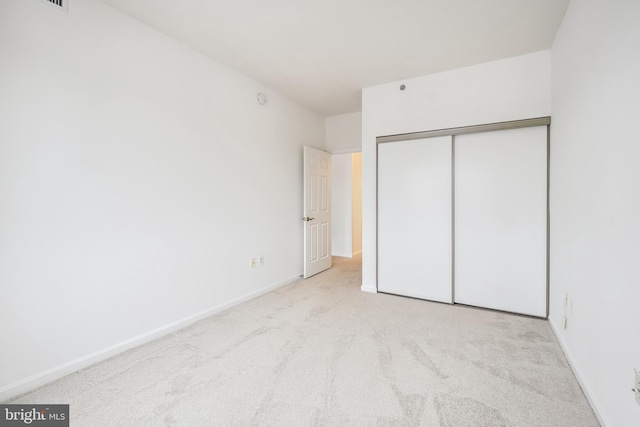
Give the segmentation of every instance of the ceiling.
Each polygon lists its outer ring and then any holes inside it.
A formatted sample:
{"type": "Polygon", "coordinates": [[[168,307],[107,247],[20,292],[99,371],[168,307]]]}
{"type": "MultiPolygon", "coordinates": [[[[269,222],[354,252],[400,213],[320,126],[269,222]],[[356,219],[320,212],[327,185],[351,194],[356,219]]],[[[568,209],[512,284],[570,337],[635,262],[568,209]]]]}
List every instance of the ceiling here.
{"type": "Polygon", "coordinates": [[[206,55],[326,116],[361,111],[361,88],[528,53],[550,48],[570,0],[102,0],[140,21],[172,37],[206,55]]]}

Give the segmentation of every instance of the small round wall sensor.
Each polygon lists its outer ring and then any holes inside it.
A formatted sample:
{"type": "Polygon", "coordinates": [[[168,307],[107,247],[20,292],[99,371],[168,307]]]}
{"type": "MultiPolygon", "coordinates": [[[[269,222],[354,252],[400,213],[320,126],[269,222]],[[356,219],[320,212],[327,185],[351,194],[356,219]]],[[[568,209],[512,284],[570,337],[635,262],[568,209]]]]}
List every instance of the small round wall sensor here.
{"type": "Polygon", "coordinates": [[[267,100],[267,99],[266,95],[262,93],[258,93],[257,96],[257,100],[260,105],[262,105],[266,104],[267,100]]]}
{"type": "Polygon", "coordinates": [[[406,87],[403,83],[400,87],[400,90],[403,91],[407,88],[406,87]]]}

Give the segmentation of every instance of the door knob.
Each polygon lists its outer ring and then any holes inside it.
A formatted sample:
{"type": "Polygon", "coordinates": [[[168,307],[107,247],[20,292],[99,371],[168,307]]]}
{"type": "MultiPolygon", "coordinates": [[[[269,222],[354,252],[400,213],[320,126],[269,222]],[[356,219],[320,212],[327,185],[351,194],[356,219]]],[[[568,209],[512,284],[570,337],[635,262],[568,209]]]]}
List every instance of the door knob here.
{"type": "Polygon", "coordinates": [[[311,221],[315,219],[316,218],[311,218],[307,216],[308,217],[305,217],[304,216],[303,221],[311,221]]]}

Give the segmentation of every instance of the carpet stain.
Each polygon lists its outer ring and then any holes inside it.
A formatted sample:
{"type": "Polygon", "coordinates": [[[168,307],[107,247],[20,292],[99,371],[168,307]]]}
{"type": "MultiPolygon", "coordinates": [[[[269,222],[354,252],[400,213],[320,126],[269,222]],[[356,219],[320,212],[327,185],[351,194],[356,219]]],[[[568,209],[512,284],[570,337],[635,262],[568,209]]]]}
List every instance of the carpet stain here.
{"type": "Polygon", "coordinates": [[[492,408],[481,402],[471,398],[454,396],[447,394],[439,394],[434,400],[440,422],[441,427],[507,427],[513,424],[505,419],[498,410],[492,408]]]}
{"type": "Polygon", "coordinates": [[[392,389],[397,399],[402,412],[402,417],[399,419],[391,420],[390,426],[417,426],[421,424],[422,418],[427,402],[427,397],[423,394],[408,394],[402,393],[396,384],[392,384],[392,389]]]}
{"type": "Polygon", "coordinates": [[[385,377],[389,378],[391,377],[390,368],[392,366],[393,358],[392,354],[388,345],[379,345],[378,356],[381,370],[385,377]]]}
{"type": "Polygon", "coordinates": [[[255,330],[249,334],[235,342],[219,353],[214,357],[218,359],[223,357],[230,352],[248,342],[255,338],[260,336],[275,328],[271,327],[262,327],[255,330]]]}
{"type": "Polygon", "coordinates": [[[329,408],[331,407],[334,400],[335,392],[335,382],[338,372],[338,365],[340,360],[351,346],[355,338],[354,334],[340,336],[335,343],[332,352],[329,364],[326,371],[325,396],[323,408],[323,412],[328,412],[329,408]]]}
{"type": "Polygon", "coordinates": [[[171,379],[170,383],[171,389],[170,391],[165,393],[167,395],[172,395],[174,396],[184,394],[191,383],[191,376],[184,375],[171,379]]]}
{"type": "Polygon", "coordinates": [[[480,369],[484,370],[497,377],[507,382],[544,397],[549,397],[548,393],[533,386],[529,381],[519,378],[507,369],[501,369],[495,366],[489,365],[479,360],[469,362],[480,369]]]}
{"type": "Polygon", "coordinates": [[[164,426],[168,427],[177,425],[177,421],[176,420],[173,416],[169,415],[167,415],[164,419],[164,426]]]}
{"type": "Polygon", "coordinates": [[[526,332],[519,334],[518,337],[520,340],[532,343],[545,343],[550,341],[548,338],[536,332],[532,331],[526,331],[526,332]]]}
{"type": "Polygon", "coordinates": [[[253,421],[252,425],[260,425],[260,421],[264,416],[267,412],[272,404],[274,396],[274,390],[269,390],[262,400],[259,407],[254,414],[253,421]]]}
{"type": "Polygon", "coordinates": [[[319,306],[317,307],[313,307],[310,311],[310,315],[312,318],[315,317],[319,316],[329,311],[330,309],[330,307],[323,306],[319,306]]]}
{"type": "Polygon", "coordinates": [[[438,367],[422,348],[414,341],[405,340],[401,342],[401,345],[409,350],[411,354],[418,363],[427,369],[432,372],[441,379],[447,379],[449,376],[442,372],[438,367]]]}

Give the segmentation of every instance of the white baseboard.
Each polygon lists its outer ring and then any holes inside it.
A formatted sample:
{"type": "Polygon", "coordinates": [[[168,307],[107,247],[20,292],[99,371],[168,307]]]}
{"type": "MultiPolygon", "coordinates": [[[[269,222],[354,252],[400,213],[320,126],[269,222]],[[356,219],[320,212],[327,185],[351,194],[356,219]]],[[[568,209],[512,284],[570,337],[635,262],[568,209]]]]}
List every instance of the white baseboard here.
{"type": "Polygon", "coordinates": [[[352,258],[352,255],[348,253],[332,253],[331,256],[335,257],[348,258],[352,258]]]}
{"type": "Polygon", "coordinates": [[[34,389],[84,368],[115,356],[128,350],[167,335],[205,318],[257,297],[298,280],[299,275],[287,280],[258,290],[224,303],[147,332],[103,349],[44,371],[0,388],[0,402],[5,402],[34,389]]]}
{"type": "Polygon", "coordinates": [[[606,427],[609,425],[605,417],[603,412],[595,399],[593,394],[585,379],[577,365],[571,352],[564,341],[563,336],[558,328],[550,317],[548,322],[557,340],[560,345],[579,384],[594,412],[598,420],[602,427],[606,427]]]}
{"type": "Polygon", "coordinates": [[[368,286],[363,284],[361,287],[361,291],[371,293],[377,293],[377,289],[374,287],[368,286]]]}

